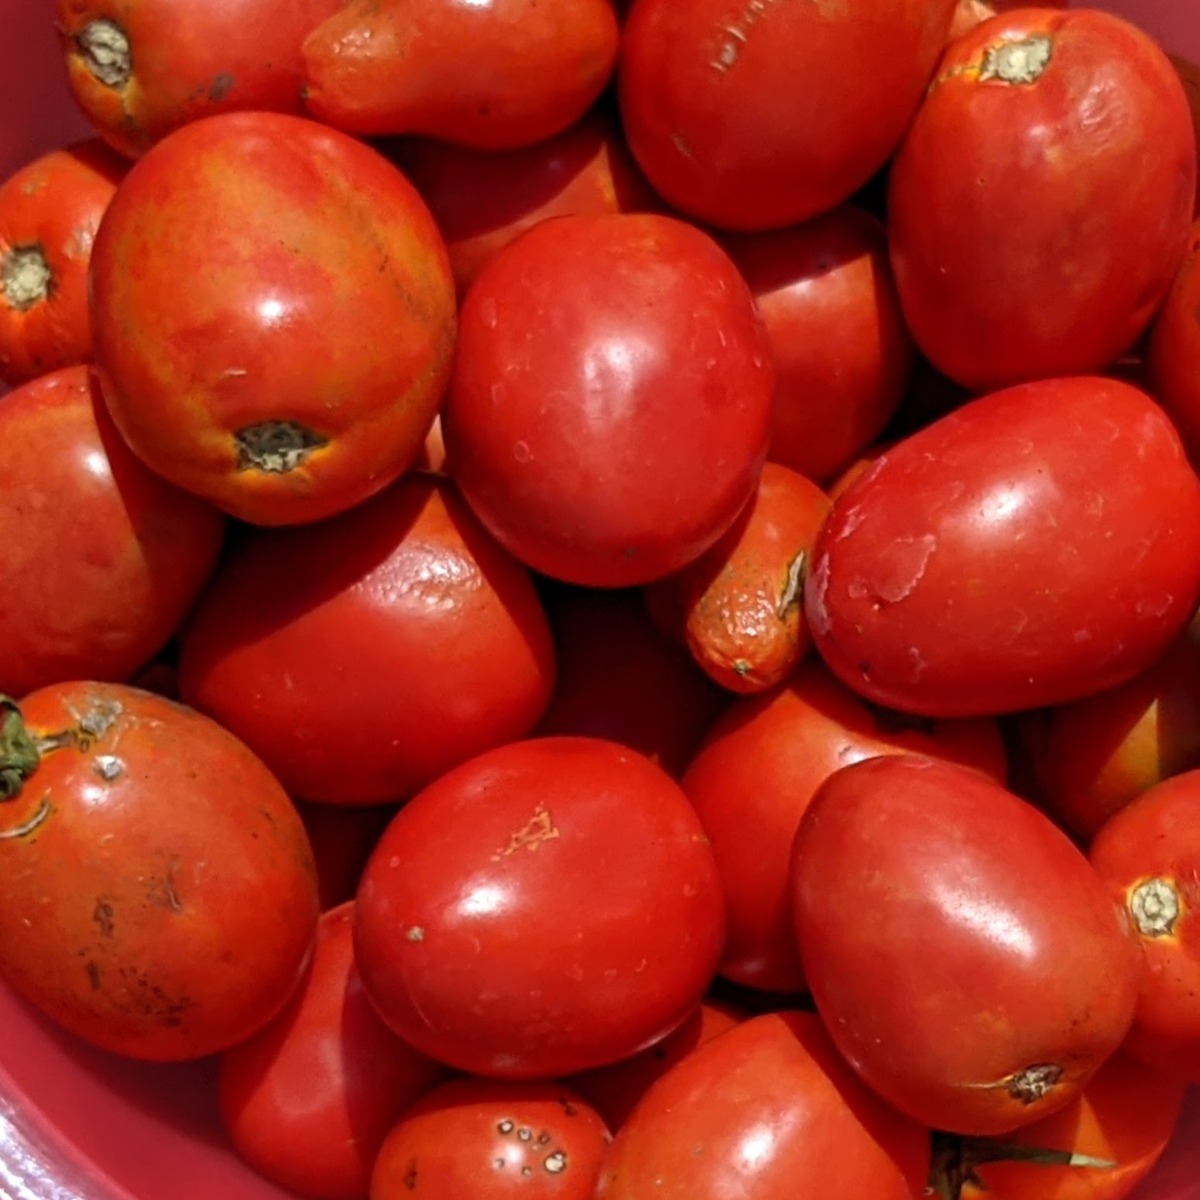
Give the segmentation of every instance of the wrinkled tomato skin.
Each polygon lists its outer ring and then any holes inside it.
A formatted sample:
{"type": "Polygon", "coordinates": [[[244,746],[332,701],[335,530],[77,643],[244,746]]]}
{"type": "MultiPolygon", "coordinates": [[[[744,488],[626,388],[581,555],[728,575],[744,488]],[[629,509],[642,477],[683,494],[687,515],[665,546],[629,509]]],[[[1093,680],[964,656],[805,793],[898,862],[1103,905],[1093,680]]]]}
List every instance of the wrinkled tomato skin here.
{"type": "Polygon", "coordinates": [[[891,1110],[861,1084],[830,1042],[817,1016],[803,1012],[776,1012],[752,1018],[694,1051],[654,1084],[616,1136],[605,1157],[596,1200],[638,1200],[651,1194],[664,1200],[716,1200],[749,1195],[775,1200],[796,1196],[869,1196],[879,1200],[908,1200],[921,1193],[930,1162],[929,1130],[891,1110]]]}
{"type": "Polygon", "coordinates": [[[986,21],[952,44],[890,167],[888,190],[889,242],[902,308],[917,345],[941,372],[978,393],[1028,380],[1100,372],[1131,348],[1147,327],[1183,258],[1196,194],[1196,152],[1187,98],[1171,63],[1150,36],[1122,19],[1102,11],[1022,8],[986,21]],[[1024,62],[1035,78],[1007,81],[997,50],[1014,43],[1029,44],[1024,62]]]}
{"type": "Polygon", "coordinates": [[[1062,703],[1123,683],[1151,665],[1186,627],[1200,599],[1200,485],[1171,422],[1148,395],[1120,381],[1085,377],[1022,384],[970,402],[883,452],[839,495],[815,545],[804,596],[816,649],[842,681],[875,703],[928,716],[996,714],[1062,703]]]}
{"type": "Polygon", "coordinates": [[[407,803],[385,831],[365,869],[357,896],[355,954],[369,996],[392,1029],[419,1050],[460,1070],[496,1077],[545,1077],[569,1074],[625,1058],[662,1038],[683,1022],[707,992],[724,934],[724,904],[710,848],[685,794],[665,772],[626,747],[594,738],[554,737],[511,743],[449,771],[407,803]]]}
{"type": "Polygon", "coordinates": [[[1186,255],[1152,326],[1146,357],[1150,388],[1178,427],[1194,462],[1200,462],[1200,221],[1193,225],[1186,255]]]}
{"type": "Polygon", "coordinates": [[[0,805],[0,976],[59,1026],[104,1049],[148,1061],[179,1061],[207,1056],[244,1039],[271,1020],[298,987],[311,955],[318,918],[317,881],[312,851],[299,816],[280,784],[242,743],[206,717],[163,698],[120,684],[69,682],[34,691],[21,700],[20,714],[34,739],[55,739],[15,797],[0,805]]]}
{"type": "Polygon", "coordinates": [[[791,896],[795,933],[810,990],[834,1042],[870,1087],[903,1112],[938,1129],[980,1135],[1008,1133],[1067,1105],[1126,1036],[1132,1021],[1143,969],[1141,951],[1124,916],[1079,848],[1041,812],[977,771],[918,755],[879,757],[845,767],[823,782],[801,819],[792,850],[791,896]]]}
{"type": "Polygon", "coordinates": [[[0,401],[0,474],[5,482],[0,502],[0,634],[0,691],[15,696],[67,679],[127,680],[152,658],[174,634],[215,569],[227,522],[215,508],[155,476],[130,452],[113,427],[87,367],[78,364],[43,375],[20,386],[0,401]]]}
{"type": "Polygon", "coordinates": [[[622,118],[631,150],[652,185],[672,207],[709,225],[736,230],[776,229],[813,217],[846,200],[880,168],[895,148],[920,99],[946,37],[956,0],[862,0],[836,5],[748,4],[743,0],[633,0],[624,28],[618,82],[622,118]]]}

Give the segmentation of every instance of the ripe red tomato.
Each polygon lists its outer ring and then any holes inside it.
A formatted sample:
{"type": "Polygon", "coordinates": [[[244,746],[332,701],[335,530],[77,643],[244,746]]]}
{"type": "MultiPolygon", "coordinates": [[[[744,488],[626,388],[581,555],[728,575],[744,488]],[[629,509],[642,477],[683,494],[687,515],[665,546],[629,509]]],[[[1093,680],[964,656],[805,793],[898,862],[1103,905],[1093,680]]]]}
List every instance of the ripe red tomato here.
{"type": "Polygon", "coordinates": [[[1153,391],[1179,429],[1194,462],[1200,461],[1200,220],[1193,225],[1185,257],[1152,326],[1146,357],[1150,383],[1153,391]]]}
{"type": "Polygon", "coordinates": [[[1124,682],[1150,666],[1182,631],[1200,602],[1200,480],[1189,466],[1175,428],[1147,394],[1116,380],[1082,377],[1024,384],[974,400],[883,452],[839,496],[814,548],[804,594],[814,643],[827,663],[847,684],[878,704],[928,715],[993,714],[1065,702],[1124,682]]]}
{"type": "Polygon", "coordinates": [[[299,117],[270,113],[232,113],[193,122],[156,144],[130,171],[106,213],[93,248],[91,299],[96,361],[113,420],[135,453],[162,476],[252,523],[287,524],[316,520],[357,504],[398,477],[420,451],[448,378],[455,331],[454,287],[444,247],[428,210],[400,171],[362,142],[299,117]]]}
{"type": "Polygon", "coordinates": [[[603,1164],[596,1200],[638,1200],[651,1195],[662,1200],[722,1200],[736,1195],[775,1200],[804,1196],[870,1197],[874,1200],[910,1200],[921,1193],[930,1163],[929,1131],[892,1110],[866,1089],[838,1054],[816,1015],[782,1011],[752,1018],[695,1050],[656,1082],[614,1139],[603,1164]]]}
{"type": "Polygon", "coordinates": [[[158,696],[119,684],[63,683],[2,704],[0,746],[0,976],[58,1024],[91,1043],[135,1058],[164,1061],[203,1057],[243,1040],[271,1019],[292,995],[309,961],[318,918],[317,884],[312,852],[299,816],[277,781],[239,741],[208,718],[158,696]]]}
{"type": "Polygon", "coordinates": [[[387,1023],[415,1048],[460,1070],[494,1076],[537,1077],[568,1074],[625,1058],[662,1038],[684,1020],[704,995],[713,976],[724,931],[724,905],[712,853],[686,796],[664,771],[629,749],[600,739],[561,737],[516,742],[479,756],[442,776],[404,806],[385,831],[365,869],[357,898],[355,953],[366,990],[387,1023]]]}
{"type": "Polygon", "coordinates": [[[1021,8],[986,21],[949,46],[933,83],[896,154],[888,178],[888,230],[896,281],[906,319],[920,349],[943,373],[978,392],[1026,380],[1101,371],[1133,346],[1161,302],[1184,255],[1196,192],[1196,149],[1187,98],[1169,59],[1149,35],[1115,15],[1092,9],[1021,8]]]}
{"type": "Polygon", "coordinates": [[[971,1134],[1005,1134],[1067,1105],[1126,1036],[1133,1018],[1144,963],[1127,921],[1080,850],[1043,813],[976,771],[920,755],[879,757],[845,767],[824,781],[802,817],[792,849],[792,911],[802,963],[817,1008],[838,1047],[869,1086],[904,1113],[940,1129],[971,1134]]]}
{"type": "Polygon", "coordinates": [[[218,1075],[218,1100],[221,1123],[238,1154],[261,1174],[285,1188],[315,1200],[345,1200],[366,1195],[374,1162],[383,1140],[403,1111],[442,1079],[445,1070],[407,1046],[384,1026],[364,994],[352,961],[352,901],[325,912],[319,921],[313,959],[304,981],[283,1010],[265,1028],[221,1054],[218,1075]]]}
{"type": "Polygon", "coordinates": [[[500,252],[477,277],[464,301],[453,380],[441,414],[449,467],[481,521],[520,559],[550,577],[592,586],[632,586],[665,576],[698,557],[730,527],[753,493],[767,447],[773,379],[765,330],[747,286],[728,257],[708,235],[678,219],[654,214],[619,214],[546,220],[500,252]]]}

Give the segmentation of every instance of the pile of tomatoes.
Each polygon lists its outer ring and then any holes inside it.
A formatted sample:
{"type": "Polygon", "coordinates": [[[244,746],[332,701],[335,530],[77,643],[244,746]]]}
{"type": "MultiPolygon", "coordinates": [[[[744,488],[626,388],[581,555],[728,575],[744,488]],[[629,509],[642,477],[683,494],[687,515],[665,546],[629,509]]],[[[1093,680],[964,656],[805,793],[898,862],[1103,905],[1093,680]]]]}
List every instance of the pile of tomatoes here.
{"type": "Polygon", "coordinates": [[[0,716],[0,979],[74,1037],[150,1063],[217,1057],[219,1114],[236,1154],[282,1189],[316,1200],[463,1200],[520,1193],[569,1200],[1128,1196],[1164,1152],[1200,1058],[1200,243],[1196,128],[1179,64],[1135,26],[1101,11],[965,0],[305,0],[57,0],[56,19],[72,93],[96,135],[27,164],[0,191],[0,716]]]}

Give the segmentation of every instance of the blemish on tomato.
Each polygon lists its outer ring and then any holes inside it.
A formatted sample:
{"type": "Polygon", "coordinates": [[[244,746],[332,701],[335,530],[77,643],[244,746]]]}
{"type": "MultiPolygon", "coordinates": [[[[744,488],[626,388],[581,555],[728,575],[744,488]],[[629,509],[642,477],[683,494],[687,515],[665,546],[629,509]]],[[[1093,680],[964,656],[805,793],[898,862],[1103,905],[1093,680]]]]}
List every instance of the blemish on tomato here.
{"type": "Polygon", "coordinates": [[[284,420],[263,422],[235,431],[234,438],[238,470],[255,470],[268,474],[284,474],[296,470],[316,450],[328,445],[328,439],[297,422],[284,420]]]}
{"type": "Polygon", "coordinates": [[[985,48],[984,55],[978,78],[981,83],[995,80],[1012,85],[1033,83],[1042,75],[1052,58],[1053,39],[1046,34],[1037,34],[1020,41],[1004,42],[985,48]]]}
{"type": "Polygon", "coordinates": [[[0,295],[8,307],[18,312],[26,312],[49,299],[53,291],[54,281],[53,273],[42,247],[36,244],[10,248],[0,259],[0,295]]]}
{"type": "Polygon", "coordinates": [[[534,809],[534,814],[526,824],[511,835],[508,844],[491,856],[491,861],[495,862],[522,849],[536,852],[541,844],[559,838],[561,834],[544,804],[540,804],[534,809]]]}
{"type": "Polygon", "coordinates": [[[1181,913],[1181,904],[1179,895],[1172,882],[1160,876],[1142,882],[1129,893],[1128,907],[1137,929],[1144,937],[1155,938],[1171,935],[1181,913]]]}
{"type": "Polygon", "coordinates": [[[132,73],[132,59],[129,39],[122,27],[110,18],[99,18],[88,23],[75,37],[75,43],[89,72],[103,85],[115,89],[123,87],[128,81],[132,73]]]}

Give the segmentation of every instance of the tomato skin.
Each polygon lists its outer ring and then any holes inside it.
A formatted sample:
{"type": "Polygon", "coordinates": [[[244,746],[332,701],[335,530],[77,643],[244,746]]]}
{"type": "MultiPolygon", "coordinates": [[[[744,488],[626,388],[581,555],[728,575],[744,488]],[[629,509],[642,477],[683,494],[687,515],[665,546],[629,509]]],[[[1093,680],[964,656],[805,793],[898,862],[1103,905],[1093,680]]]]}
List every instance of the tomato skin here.
{"type": "Polygon", "coordinates": [[[1149,324],[1183,258],[1196,192],[1196,152],[1186,96],[1168,58],[1149,35],[1117,16],[1085,8],[1066,10],[1021,8],[986,21],[949,46],[933,83],[894,158],[887,185],[889,242],[903,313],[920,349],[944,374],[979,393],[1026,380],[1100,372],[1129,350],[1149,324]],[[1027,42],[1032,81],[1007,82],[996,49],[1027,42]]]}
{"type": "Polygon", "coordinates": [[[633,0],[624,28],[618,82],[622,118],[631,150],[652,185],[671,206],[710,225],[737,230],[777,229],[817,215],[846,200],[886,162],[917,106],[946,37],[956,0],[856,0],[835,6],[783,4],[748,5],[742,0],[633,0]]]}
{"type": "Polygon", "coordinates": [[[153,475],[130,452],[114,429],[87,368],[77,364],[43,375],[17,388],[0,401],[0,469],[6,484],[0,504],[0,572],[5,580],[0,600],[0,690],[16,696],[66,679],[125,680],[151,659],[174,633],[215,568],[226,524],[219,511],[153,475]]]}
{"type": "Polygon", "coordinates": [[[1192,228],[1186,255],[1152,326],[1146,356],[1150,387],[1179,429],[1193,461],[1200,462],[1200,315],[1200,220],[1192,228]]]}
{"type": "Polygon", "coordinates": [[[371,1181],[370,1200],[481,1200],[512,1196],[541,1200],[591,1200],[609,1134],[601,1117],[569,1089],[555,1083],[536,1081],[513,1082],[467,1078],[451,1080],[437,1087],[405,1112],[384,1141],[371,1181]]]}
{"type": "Polygon", "coordinates": [[[498,254],[477,277],[463,303],[453,380],[441,413],[449,467],[474,511],[503,545],[537,571],[566,582],[603,587],[635,586],[666,575],[698,557],[729,528],[753,493],[767,447],[773,379],[765,330],[747,287],[729,258],[707,234],[679,220],[655,213],[556,218],[536,226],[498,254]]]}
{"type": "Polygon", "coordinates": [[[0,971],[6,982],[62,1027],[97,1046],[136,1058],[159,1061],[200,1058],[242,1040],[271,1019],[297,987],[311,955],[318,915],[317,884],[312,852],[299,817],[280,785],[240,742],[208,718],[160,697],[119,684],[69,682],[37,690],[21,700],[20,714],[35,740],[69,734],[61,748],[43,747],[40,760],[15,798],[0,803],[0,971]]]}
{"type": "Polygon", "coordinates": [[[355,954],[368,993],[386,1022],[413,1047],[462,1071],[510,1078],[564,1075],[627,1057],[661,1038],[683,1021],[705,994],[713,975],[724,931],[724,905],[711,851],[687,798],[665,772],[629,749],[599,739],[560,737],[527,740],[485,753],[447,773],[408,802],[385,831],[364,871],[357,898],[355,954]]]}
{"type": "Polygon", "coordinates": [[[124,439],[153,470],[247,522],[273,525],[313,521],[353,507],[397,478],[417,457],[448,378],[455,331],[454,288],[445,249],[425,204],[400,172],[366,144],[303,118],[273,113],[230,113],[190,123],[157,144],[133,166],[105,214],[93,248],[91,302],[96,360],[107,404],[124,439]]]}
{"type": "Polygon", "coordinates": [[[549,700],[554,681],[554,652],[546,617],[529,575],[480,527],[448,479],[413,472],[361,506],[327,521],[295,528],[251,531],[232,549],[181,634],[180,697],[217,719],[257,752],[292,794],[327,803],[370,804],[401,800],[476,753],[523,736],[533,728],[549,700]]]}
{"type": "Polygon", "coordinates": [[[221,1054],[218,1073],[218,1102],[222,1125],[238,1154],[261,1174],[285,1188],[315,1200],[356,1200],[367,1193],[374,1160],[384,1139],[401,1112],[444,1078],[444,1069],[415,1052],[386,1029],[367,1000],[352,962],[352,900],[321,914],[313,957],[304,981],[284,1009],[265,1028],[221,1054]]]}
{"type": "Polygon", "coordinates": [[[694,1051],[655,1083],[615,1138],[606,1155],[596,1200],[637,1200],[651,1194],[664,1200],[712,1200],[751,1195],[769,1200],[791,1196],[869,1196],[882,1200],[908,1200],[921,1193],[930,1162],[929,1131],[888,1108],[865,1088],[838,1055],[816,1015],[800,1012],[777,1012],[754,1017],[694,1051]]]}
{"type": "Polygon", "coordinates": [[[793,846],[791,895],[795,932],[809,988],[834,1042],[868,1084],[901,1111],[942,1130],[974,1134],[1002,1134],[1065,1106],[1123,1040],[1132,1022],[1143,966],[1141,952],[1123,915],[1080,850],[1041,812],[977,771],[922,756],[882,756],[845,767],[823,782],[801,819],[793,846]]]}
{"type": "Polygon", "coordinates": [[[1184,629],[1200,599],[1200,485],[1169,419],[1147,394],[1116,380],[1083,377],[1022,384],[970,402],[885,451],[839,495],[815,545],[804,597],[815,648],[839,678],[877,704],[930,716],[994,714],[1066,702],[1122,683],[1149,667],[1184,629]]]}

